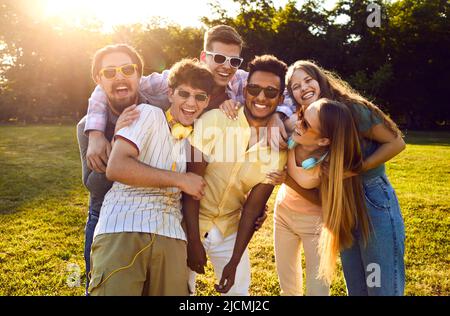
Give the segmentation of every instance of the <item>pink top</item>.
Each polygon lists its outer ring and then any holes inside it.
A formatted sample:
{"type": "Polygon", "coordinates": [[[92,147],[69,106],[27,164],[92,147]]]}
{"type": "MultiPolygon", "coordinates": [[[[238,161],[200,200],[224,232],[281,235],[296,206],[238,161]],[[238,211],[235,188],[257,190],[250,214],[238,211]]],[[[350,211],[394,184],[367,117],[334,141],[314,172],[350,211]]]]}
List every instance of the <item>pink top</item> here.
{"type": "Polygon", "coordinates": [[[323,213],[321,207],[314,204],[310,202],[288,186],[284,184],[280,188],[277,195],[277,202],[281,206],[288,208],[288,209],[299,213],[311,215],[315,215],[319,216],[323,213]]]}
{"type": "MultiPolygon", "coordinates": [[[[304,198],[294,190],[284,184],[280,188],[277,195],[277,203],[293,211],[305,214],[314,215],[322,215],[322,208],[316,205],[304,198]]],[[[310,170],[306,170],[296,165],[294,150],[290,150],[288,154],[287,173],[300,185],[306,189],[310,189],[318,187],[320,183],[320,167],[318,166],[310,170]]]]}

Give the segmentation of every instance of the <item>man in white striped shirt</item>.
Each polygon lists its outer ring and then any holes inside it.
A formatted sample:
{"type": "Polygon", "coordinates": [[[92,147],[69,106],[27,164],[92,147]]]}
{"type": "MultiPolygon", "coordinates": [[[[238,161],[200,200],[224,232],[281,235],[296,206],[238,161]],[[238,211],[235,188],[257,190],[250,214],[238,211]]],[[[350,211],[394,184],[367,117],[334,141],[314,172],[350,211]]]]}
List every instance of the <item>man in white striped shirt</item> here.
{"type": "MultiPolygon", "coordinates": [[[[188,295],[188,275],[185,233],[181,226],[181,192],[191,195],[196,199],[203,198],[205,182],[201,176],[186,172],[186,154],[187,142],[185,138],[192,129],[191,125],[207,105],[214,83],[212,73],[197,61],[184,60],[175,64],[171,70],[169,80],[169,98],[171,105],[166,114],[159,108],[145,104],[137,105],[141,115],[133,124],[118,131],[115,136],[115,142],[107,165],[106,176],[115,183],[105,197],[95,231],[91,254],[92,271],[89,293],[94,295],[188,295]]],[[[117,93],[124,96],[129,93],[127,81],[135,79],[137,85],[138,79],[123,73],[123,66],[132,63],[127,54],[113,53],[103,57],[103,67],[100,73],[100,84],[106,80],[124,80],[123,85],[117,84],[118,89],[117,93]],[[105,71],[115,69],[114,77],[105,71]],[[117,69],[122,72],[119,77],[117,69]]]]}

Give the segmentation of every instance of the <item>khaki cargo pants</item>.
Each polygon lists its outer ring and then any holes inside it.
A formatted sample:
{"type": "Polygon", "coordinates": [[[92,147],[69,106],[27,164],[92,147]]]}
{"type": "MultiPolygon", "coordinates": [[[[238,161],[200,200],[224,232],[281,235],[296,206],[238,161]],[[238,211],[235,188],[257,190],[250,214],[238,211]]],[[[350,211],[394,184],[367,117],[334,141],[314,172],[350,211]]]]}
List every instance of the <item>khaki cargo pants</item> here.
{"type": "Polygon", "coordinates": [[[188,296],[188,268],[186,264],[187,257],[186,242],[181,240],[159,235],[147,233],[129,232],[131,233],[121,233],[103,234],[96,237],[92,245],[91,256],[92,273],[89,288],[89,294],[93,296],[188,296]]]}

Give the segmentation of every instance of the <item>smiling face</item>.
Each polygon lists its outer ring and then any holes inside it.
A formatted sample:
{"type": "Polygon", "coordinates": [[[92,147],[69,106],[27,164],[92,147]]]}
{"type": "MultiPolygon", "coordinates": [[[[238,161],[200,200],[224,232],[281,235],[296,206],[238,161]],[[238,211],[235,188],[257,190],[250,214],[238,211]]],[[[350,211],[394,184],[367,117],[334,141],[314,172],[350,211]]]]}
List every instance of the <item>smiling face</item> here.
{"type": "Polygon", "coordinates": [[[313,78],[306,72],[302,69],[297,69],[292,76],[290,83],[293,95],[297,103],[301,105],[305,109],[312,103],[316,101],[320,98],[321,90],[318,81],[313,78]]]}
{"type": "MultiPolygon", "coordinates": [[[[138,98],[138,91],[140,76],[136,68],[132,75],[125,75],[119,71],[116,71],[116,75],[110,79],[106,78],[103,74],[97,74],[95,78],[97,83],[102,87],[106,94],[109,101],[109,105],[115,114],[120,114],[127,107],[136,103],[138,98]]],[[[121,66],[133,64],[131,57],[127,54],[122,52],[114,52],[105,55],[102,60],[100,69],[116,68],[121,66]]]]}
{"type": "MultiPolygon", "coordinates": [[[[216,85],[221,87],[225,87],[237,71],[237,68],[231,67],[231,66],[228,60],[223,64],[217,64],[214,60],[213,56],[208,54],[208,56],[204,50],[201,55],[201,60],[205,63],[212,73],[215,81],[216,85]]],[[[211,48],[210,53],[216,53],[221,54],[228,57],[240,57],[241,49],[239,45],[233,44],[227,44],[220,42],[216,41],[211,44],[211,48]]]]}
{"type": "Polygon", "coordinates": [[[307,108],[304,113],[303,119],[296,122],[294,131],[293,133],[293,137],[296,143],[306,146],[312,149],[318,148],[321,146],[325,146],[329,144],[329,139],[321,136],[321,128],[319,115],[320,111],[321,104],[320,99],[318,102],[314,102],[310,104],[307,108]]]}
{"type": "Polygon", "coordinates": [[[267,120],[275,112],[276,108],[283,100],[283,95],[279,93],[280,89],[280,77],[273,73],[264,71],[255,71],[251,76],[246,87],[244,88],[246,112],[251,115],[251,119],[260,120],[267,120]],[[264,88],[271,90],[278,90],[274,98],[267,97],[264,92],[264,88]],[[263,88],[256,96],[251,94],[250,86],[263,88]]]}
{"type": "Polygon", "coordinates": [[[204,90],[192,88],[189,84],[181,84],[173,89],[169,89],[169,100],[171,103],[170,111],[174,120],[180,123],[185,126],[193,125],[195,119],[199,117],[208,104],[209,98],[204,90]]]}

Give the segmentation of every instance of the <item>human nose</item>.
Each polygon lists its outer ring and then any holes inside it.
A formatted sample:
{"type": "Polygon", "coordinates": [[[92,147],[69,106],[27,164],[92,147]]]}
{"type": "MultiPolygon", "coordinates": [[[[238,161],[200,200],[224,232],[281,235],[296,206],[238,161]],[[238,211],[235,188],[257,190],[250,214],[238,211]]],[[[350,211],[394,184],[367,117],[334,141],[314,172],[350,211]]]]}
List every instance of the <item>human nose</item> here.
{"type": "Polygon", "coordinates": [[[116,69],[116,73],[114,79],[117,80],[122,80],[126,78],[126,77],[120,69],[116,69]]]}
{"type": "Polygon", "coordinates": [[[265,101],[266,97],[264,93],[264,91],[262,88],[261,90],[257,96],[256,95],[256,100],[259,101],[265,101]]]}
{"type": "Polygon", "coordinates": [[[223,66],[226,68],[232,68],[231,63],[231,59],[229,58],[228,57],[222,65],[223,66]]]}
{"type": "Polygon", "coordinates": [[[197,100],[195,98],[195,94],[189,94],[189,96],[185,99],[187,104],[195,105],[197,104],[197,100]]]}

